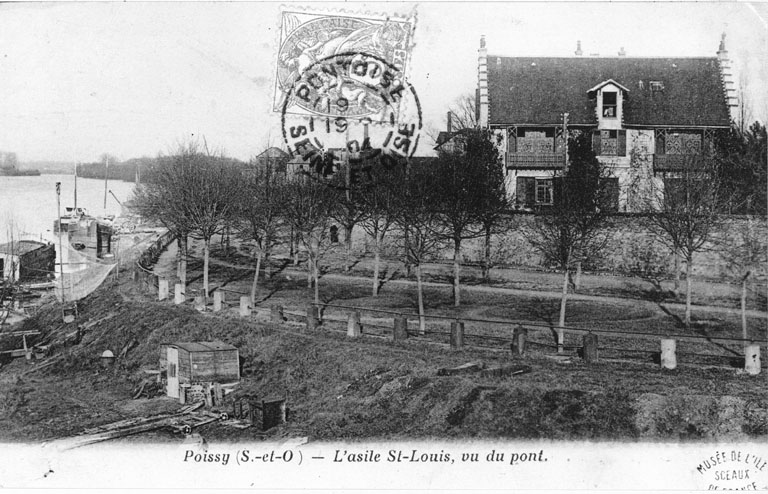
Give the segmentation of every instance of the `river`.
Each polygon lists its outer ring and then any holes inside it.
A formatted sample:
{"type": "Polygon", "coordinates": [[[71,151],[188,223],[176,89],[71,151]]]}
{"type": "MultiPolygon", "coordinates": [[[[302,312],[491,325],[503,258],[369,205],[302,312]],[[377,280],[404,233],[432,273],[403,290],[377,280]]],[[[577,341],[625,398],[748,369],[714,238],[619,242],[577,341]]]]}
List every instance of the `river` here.
{"type": "MultiPolygon", "coordinates": [[[[61,182],[61,213],[65,214],[65,206],[74,207],[74,175],[43,175],[39,176],[0,176],[0,244],[8,242],[12,232],[15,239],[54,241],[53,224],[57,216],[57,205],[56,182],[61,182]]],[[[104,180],[77,178],[77,206],[86,209],[90,215],[100,216],[105,214],[119,216],[122,209],[116,198],[108,194],[105,212],[104,203],[104,180]]],[[[108,187],[122,203],[132,198],[134,183],[109,180],[108,187]]]]}

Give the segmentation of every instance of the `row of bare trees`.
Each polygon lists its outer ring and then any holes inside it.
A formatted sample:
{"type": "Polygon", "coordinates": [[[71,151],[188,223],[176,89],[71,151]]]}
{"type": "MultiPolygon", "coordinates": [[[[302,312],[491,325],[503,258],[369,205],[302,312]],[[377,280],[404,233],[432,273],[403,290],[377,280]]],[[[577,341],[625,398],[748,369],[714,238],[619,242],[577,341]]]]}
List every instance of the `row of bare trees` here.
{"type": "MultiPolygon", "coordinates": [[[[254,246],[255,273],[250,298],[255,302],[259,276],[276,245],[289,245],[294,253],[300,246],[307,255],[308,283],[314,286],[314,300],[319,303],[320,262],[330,243],[330,231],[335,223],[344,229],[348,270],[351,263],[351,231],[358,226],[371,236],[374,253],[373,295],[379,294],[381,257],[386,238],[401,245],[402,261],[415,271],[418,283],[419,312],[423,315],[422,266],[450,242],[454,251],[454,299],[457,306],[460,302],[460,274],[462,240],[485,235],[487,243],[498,230],[508,205],[498,153],[485,132],[474,131],[463,134],[459,151],[442,153],[435,159],[398,159],[368,148],[352,163],[343,164],[338,172],[328,179],[312,172],[291,176],[271,163],[264,163],[245,169],[195,143],[184,144],[171,156],[161,157],[147,173],[147,180],[137,187],[135,201],[141,214],[159,221],[177,236],[179,249],[179,279],[186,284],[186,260],[188,256],[188,238],[201,239],[203,247],[203,286],[205,297],[209,294],[208,270],[211,238],[229,229],[254,246]]],[[[486,275],[490,264],[489,255],[483,268],[486,275]]]]}
{"type": "MultiPolygon", "coordinates": [[[[332,225],[340,225],[345,232],[346,270],[351,269],[351,230],[359,227],[371,237],[374,257],[373,296],[379,293],[382,254],[385,244],[395,245],[409,272],[415,271],[421,328],[424,328],[423,266],[446,248],[453,248],[453,301],[457,307],[461,300],[462,247],[467,239],[484,238],[483,276],[491,268],[491,240],[499,233],[517,229],[550,265],[554,265],[564,273],[559,326],[562,334],[572,270],[600,256],[615,229],[611,228],[614,198],[609,193],[609,168],[597,161],[586,134],[569,139],[569,166],[554,179],[554,203],[536,214],[533,221],[517,222],[508,213],[509,205],[499,153],[488,131],[466,128],[454,134],[452,145],[443,147],[436,158],[400,160],[368,148],[329,177],[308,173],[291,176],[269,162],[243,169],[220,155],[194,144],[182,145],[176,153],[158,160],[145,184],[137,189],[137,202],[142,213],[160,221],[179,237],[179,278],[186,283],[187,238],[201,238],[204,252],[204,292],[208,295],[208,260],[212,236],[229,230],[253,245],[255,272],[250,297],[255,304],[260,272],[269,277],[270,255],[277,245],[289,246],[293,255],[301,248],[307,253],[307,283],[314,288],[314,301],[319,303],[320,264],[330,244],[332,225]]],[[[733,207],[734,197],[724,164],[735,153],[723,154],[710,161],[693,158],[667,183],[657,179],[651,193],[646,194],[646,219],[649,231],[685,261],[687,278],[685,324],[691,324],[691,288],[694,254],[713,246],[715,232],[722,230],[725,202],[733,207]]],[[[729,264],[742,266],[745,282],[764,256],[755,231],[740,232],[745,240],[729,251],[729,264]]],[[[755,201],[754,193],[740,200],[755,201]]],[[[737,147],[744,156],[754,152],[737,147]]]]}

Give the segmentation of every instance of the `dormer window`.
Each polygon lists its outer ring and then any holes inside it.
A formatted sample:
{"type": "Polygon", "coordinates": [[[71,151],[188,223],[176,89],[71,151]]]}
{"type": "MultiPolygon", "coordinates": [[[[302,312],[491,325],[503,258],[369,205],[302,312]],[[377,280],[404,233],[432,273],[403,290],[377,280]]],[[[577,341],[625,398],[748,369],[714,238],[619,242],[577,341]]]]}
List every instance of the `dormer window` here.
{"type": "Polygon", "coordinates": [[[650,88],[652,92],[652,93],[663,92],[664,90],[664,85],[662,81],[650,81],[650,88]]]}
{"type": "Polygon", "coordinates": [[[603,117],[611,118],[615,118],[617,115],[617,92],[603,92],[603,107],[602,111],[603,117]]]}

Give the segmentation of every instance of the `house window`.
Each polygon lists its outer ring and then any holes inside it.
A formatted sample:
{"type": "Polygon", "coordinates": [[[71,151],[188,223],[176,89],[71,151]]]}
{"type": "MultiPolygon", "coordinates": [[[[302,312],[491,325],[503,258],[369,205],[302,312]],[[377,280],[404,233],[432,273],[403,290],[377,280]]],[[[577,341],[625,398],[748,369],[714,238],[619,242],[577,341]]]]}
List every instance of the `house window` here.
{"type": "Polygon", "coordinates": [[[551,205],[553,202],[553,181],[551,178],[517,177],[517,184],[516,203],[518,207],[531,208],[542,205],[551,205]]]}
{"type": "Polygon", "coordinates": [[[177,374],[177,365],[173,363],[169,363],[168,373],[168,377],[171,378],[175,378],[177,374]]]}
{"type": "Polygon", "coordinates": [[[597,130],[593,132],[593,150],[597,156],[626,156],[626,130],[597,130]]]}
{"type": "Polygon", "coordinates": [[[652,93],[663,92],[664,90],[664,85],[662,81],[650,81],[649,84],[652,93]]]}
{"type": "Polygon", "coordinates": [[[617,92],[603,92],[603,117],[612,118],[617,117],[617,92]]]}
{"type": "Polygon", "coordinates": [[[535,200],[536,204],[546,205],[550,205],[553,203],[552,188],[552,179],[536,179],[535,200]]]}

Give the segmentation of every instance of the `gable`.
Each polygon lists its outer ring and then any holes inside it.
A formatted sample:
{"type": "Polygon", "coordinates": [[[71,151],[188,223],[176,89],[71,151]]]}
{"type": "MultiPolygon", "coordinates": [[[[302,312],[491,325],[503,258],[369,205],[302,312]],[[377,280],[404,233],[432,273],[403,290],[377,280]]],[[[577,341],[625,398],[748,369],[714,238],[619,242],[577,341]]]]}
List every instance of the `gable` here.
{"type": "Polygon", "coordinates": [[[488,56],[489,124],[558,124],[562,122],[562,112],[568,112],[571,125],[597,125],[596,99],[587,92],[603,83],[610,81],[628,90],[624,100],[623,125],[670,126],[727,126],[731,123],[717,58],[549,58],[527,57],[523,58],[488,56]],[[651,89],[651,81],[663,82],[663,90],[651,89]]]}

